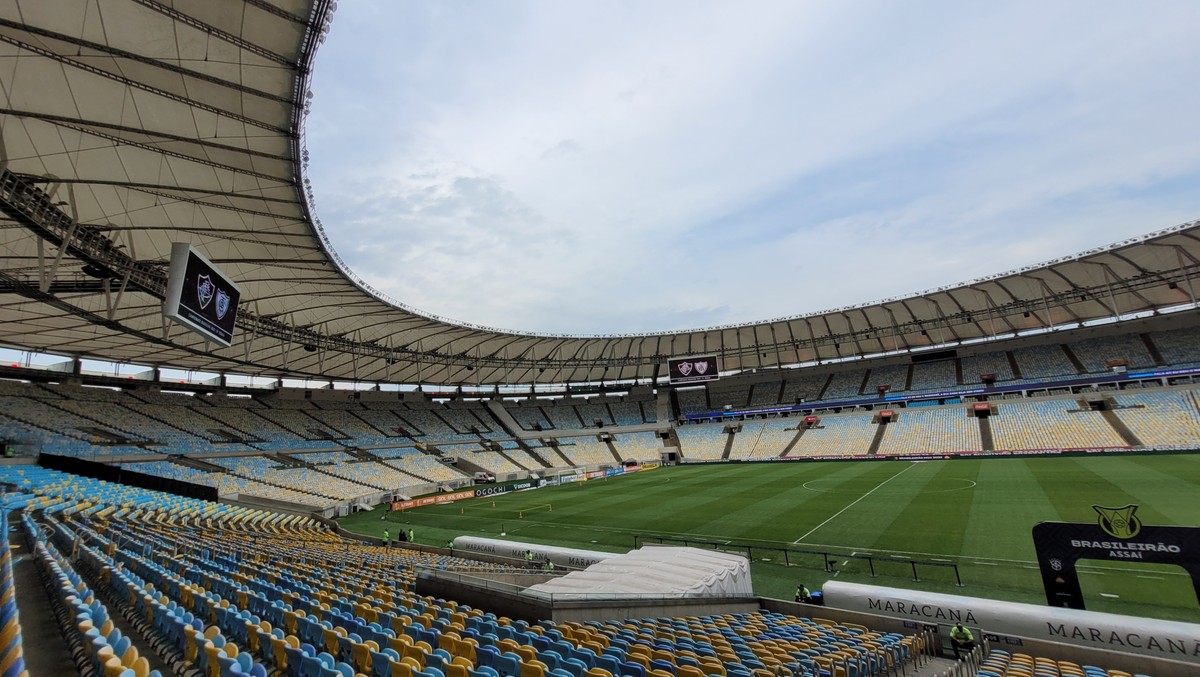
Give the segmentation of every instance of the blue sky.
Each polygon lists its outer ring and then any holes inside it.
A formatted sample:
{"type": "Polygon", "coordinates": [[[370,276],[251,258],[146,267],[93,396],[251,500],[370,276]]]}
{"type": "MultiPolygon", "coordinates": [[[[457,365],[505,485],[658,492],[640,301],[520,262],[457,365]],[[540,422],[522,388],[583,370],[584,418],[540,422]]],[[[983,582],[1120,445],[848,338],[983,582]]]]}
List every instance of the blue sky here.
{"type": "Polygon", "coordinates": [[[919,3],[829,2],[418,2],[343,0],[318,55],[306,135],[318,215],[339,255],[365,280],[412,307],[472,323],[537,332],[616,333],[682,329],[805,313],[928,289],[1061,256],[1200,217],[1200,91],[1193,85],[1200,74],[1200,2],[919,3]]]}

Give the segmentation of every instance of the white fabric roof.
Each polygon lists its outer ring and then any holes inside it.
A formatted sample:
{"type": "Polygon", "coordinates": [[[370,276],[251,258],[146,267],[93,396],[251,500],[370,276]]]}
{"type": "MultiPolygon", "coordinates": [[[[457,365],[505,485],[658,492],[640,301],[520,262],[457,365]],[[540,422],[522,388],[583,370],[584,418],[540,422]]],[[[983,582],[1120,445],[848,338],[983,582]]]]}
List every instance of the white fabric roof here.
{"type": "Polygon", "coordinates": [[[444,384],[571,382],[647,378],[664,373],[666,357],[718,353],[723,370],[740,370],[906,349],[1194,303],[1200,263],[1200,223],[1195,222],[1036,266],[877,302],[748,324],[642,335],[567,336],[497,330],[425,315],[374,293],[338,261],[313,214],[304,177],[303,127],[310,67],[332,12],[332,0],[0,0],[0,219],[0,315],[6,344],[22,348],[205,371],[444,384]],[[189,241],[243,287],[243,304],[233,347],[211,350],[192,332],[161,322],[160,304],[170,243],[189,241]]]}
{"type": "Polygon", "coordinates": [[[749,562],[744,556],[688,547],[647,546],[620,556],[608,559],[578,571],[527,588],[526,593],[537,595],[552,595],[555,599],[641,597],[726,597],[751,596],[753,592],[749,562]]]}

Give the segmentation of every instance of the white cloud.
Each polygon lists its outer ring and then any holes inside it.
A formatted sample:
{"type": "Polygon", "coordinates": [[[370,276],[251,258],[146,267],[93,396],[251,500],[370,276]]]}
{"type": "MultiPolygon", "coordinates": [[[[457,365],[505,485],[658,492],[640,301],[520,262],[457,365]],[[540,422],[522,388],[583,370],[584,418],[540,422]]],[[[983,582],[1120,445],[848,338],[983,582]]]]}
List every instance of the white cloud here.
{"type": "Polygon", "coordinates": [[[524,330],[599,333],[674,329],[787,315],[916,291],[1050,258],[1194,218],[1200,198],[1184,187],[1200,173],[1200,129],[1194,115],[1200,95],[1188,86],[1200,49],[1189,33],[1200,15],[1197,4],[1017,4],[655,3],[505,3],[501,5],[343,3],[317,62],[316,97],[308,131],[319,214],[341,256],[368,281],[413,306],[465,321],[524,330]]]}

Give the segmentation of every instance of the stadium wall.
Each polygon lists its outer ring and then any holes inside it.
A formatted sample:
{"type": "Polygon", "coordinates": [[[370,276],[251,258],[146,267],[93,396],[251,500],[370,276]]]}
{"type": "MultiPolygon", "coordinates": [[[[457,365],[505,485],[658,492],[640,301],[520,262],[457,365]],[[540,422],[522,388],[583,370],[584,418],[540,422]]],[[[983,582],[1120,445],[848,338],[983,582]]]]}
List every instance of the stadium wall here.
{"type": "MultiPolygon", "coordinates": [[[[1081,664],[1102,665],[1112,669],[1124,670],[1132,674],[1141,673],[1152,674],[1158,677],[1193,677],[1197,671],[1196,664],[1152,656],[1080,646],[1017,635],[997,633],[990,630],[971,627],[980,630],[978,639],[986,639],[993,648],[1081,664]]],[[[949,624],[908,620],[855,610],[805,604],[761,597],[760,602],[762,609],[786,614],[860,625],[882,632],[893,632],[908,635],[920,628],[927,628],[934,634],[939,645],[944,649],[948,648],[949,624]]]]}
{"type": "Polygon", "coordinates": [[[826,604],[831,607],[903,618],[916,623],[935,623],[948,626],[961,621],[965,626],[1001,636],[1023,637],[1046,642],[1059,642],[1095,649],[1118,651],[1174,661],[1191,662],[1191,675],[1200,669],[1200,625],[1180,622],[943,594],[829,580],[822,587],[826,604]]]}

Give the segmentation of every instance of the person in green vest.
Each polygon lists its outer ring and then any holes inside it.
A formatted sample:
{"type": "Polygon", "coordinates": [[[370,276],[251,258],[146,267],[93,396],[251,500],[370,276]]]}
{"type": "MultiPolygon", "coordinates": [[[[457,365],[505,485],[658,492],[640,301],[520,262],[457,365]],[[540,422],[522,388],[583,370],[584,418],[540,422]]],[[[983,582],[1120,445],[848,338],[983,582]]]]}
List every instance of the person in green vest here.
{"type": "Polygon", "coordinates": [[[13,446],[9,444],[5,444],[3,450],[4,458],[13,458],[15,455],[15,450],[13,446]]]}
{"type": "Polygon", "coordinates": [[[390,531],[388,528],[384,528],[383,536],[384,546],[386,547],[390,545],[390,531]]]}
{"type": "Polygon", "coordinates": [[[548,557],[545,563],[545,571],[552,573],[555,568],[554,564],[548,557]]]}
{"type": "Polygon", "coordinates": [[[956,660],[962,661],[963,657],[959,651],[969,654],[975,647],[971,631],[963,626],[961,622],[953,627],[950,632],[951,643],[955,656],[956,660]]]}
{"type": "Polygon", "coordinates": [[[532,568],[534,565],[534,555],[532,550],[527,549],[527,550],[524,556],[525,562],[527,568],[532,568]]]}
{"type": "Polygon", "coordinates": [[[415,538],[413,529],[409,529],[407,534],[408,540],[411,543],[415,543],[415,538]]]}
{"type": "Polygon", "coordinates": [[[795,597],[795,601],[801,603],[812,603],[811,594],[808,588],[802,583],[797,585],[795,597]]]}

